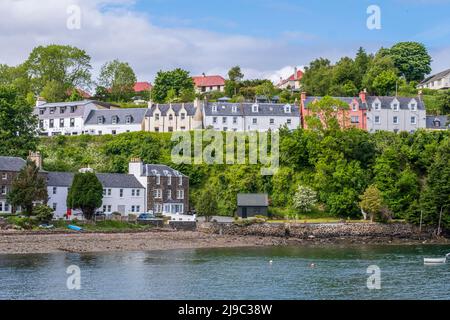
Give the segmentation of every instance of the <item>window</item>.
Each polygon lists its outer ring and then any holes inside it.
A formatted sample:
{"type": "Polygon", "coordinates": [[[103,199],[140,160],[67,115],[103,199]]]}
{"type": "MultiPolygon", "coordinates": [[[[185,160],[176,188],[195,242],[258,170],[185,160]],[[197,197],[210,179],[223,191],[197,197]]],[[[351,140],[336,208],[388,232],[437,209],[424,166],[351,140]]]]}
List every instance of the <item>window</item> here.
{"type": "Polygon", "coordinates": [[[53,203],[52,206],[53,210],[56,211],[57,209],[57,203],[53,203]]]}
{"type": "Polygon", "coordinates": [[[140,206],[136,206],[136,212],[140,212],[140,206]]]}
{"type": "Polygon", "coordinates": [[[292,124],[292,119],[287,119],[287,124],[290,125],[292,124]]]}
{"type": "Polygon", "coordinates": [[[5,212],[9,212],[9,203],[5,202],[4,206],[4,210],[5,212]]]}
{"type": "Polygon", "coordinates": [[[235,113],[237,112],[237,106],[232,106],[232,112],[235,113]]]}
{"type": "Polygon", "coordinates": [[[2,180],[7,180],[8,176],[8,174],[6,173],[2,173],[2,180]]]}
{"type": "Polygon", "coordinates": [[[212,112],[217,112],[217,105],[213,105],[212,108],[212,112]]]}
{"type": "Polygon", "coordinates": [[[238,121],[237,117],[233,117],[233,124],[237,124],[237,119],[238,121]]]}
{"type": "Polygon", "coordinates": [[[57,187],[53,187],[52,190],[52,192],[55,196],[57,193],[57,187]]]}
{"type": "Polygon", "coordinates": [[[1,186],[1,193],[2,195],[6,195],[7,194],[7,190],[6,186],[1,186]]]}
{"type": "Polygon", "coordinates": [[[104,120],[103,117],[99,116],[97,119],[97,123],[99,124],[103,124],[104,120]]]}
{"type": "Polygon", "coordinates": [[[134,190],[133,188],[131,194],[133,198],[135,195],[135,188],[134,190]]]}
{"type": "Polygon", "coordinates": [[[120,198],[123,198],[124,194],[124,190],[122,189],[120,189],[119,192],[120,198]]]}
{"type": "Polygon", "coordinates": [[[417,104],[413,103],[411,105],[411,111],[417,111],[417,104]]]}
{"type": "Polygon", "coordinates": [[[155,203],[154,208],[155,213],[162,213],[162,205],[160,204],[156,204],[155,203]]]}
{"type": "Polygon", "coordinates": [[[49,122],[49,128],[54,128],[54,119],[50,119],[49,122]]]}
{"type": "Polygon", "coordinates": [[[70,112],[73,113],[77,110],[77,107],[75,106],[71,106],[70,112]]]}
{"type": "Polygon", "coordinates": [[[274,125],[275,122],[273,118],[271,118],[270,121],[270,125],[274,125]]]}
{"type": "Polygon", "coordinates": [[[213,117],[213,123],[216,124],[217,124],[217,117],[213,117]]]}
{"type": "Polygon", "coordinates": [[[377,103],[374,103],[374,109],[378,111],[381,110],[381,104],[379,102],[375,102],[377,103]]]}
{"type": "Polygon", "coordinates": [[[50,108],[50,114],[54,114],[56,109],[57,108],[52,107],[54,108],[50,108]]]}
{"type": "Polygon", "coordinates": [[[60,110],[60,114],[64,114],[66,110],[66,107],[61,107],[60,110]]]}
{"type": "Polygon", "coordinates": [[[376,124],[380,124],[381,123],[381,119],[380,116],[375,116],[375,121],[374,119],[375,123],[376,124]]]}
{"type": "Polygon", "coordinates": [[[153,193],[154,198],[157,199],[162,199],[162,190],[160,189],[155,189],[153,193]]]}
{"type": "Polygon", "coordinates": [[[64,119],[60,119],[59,125],[62,129],[64,126],[64,119]]]}
{"type": "Polygon", "coordinates": [[[0,212],[3,212],[3,202],[0,202],[0,212]]]}
{"type": "Polygon", "coordinates": [[[39,128],[43,128],[44,126],[44,121],[43,120],[39,120],[39,128]]]}
{"type": "Polygon", "coordinates": [[[257,123],[257,118],[253,118],[252,121],[252,122],[255,126],[257,123]]]}
{"type": "Polygon", "coordinates": [[[393,119],[393,124],[398,124],[399,123],[399,119],[398,116],[394,116],[393,119]]]}
{"type": "Polygon", "coordinates": [[[132,117],[130,116],[126,116],[126,124],[131,124],[132,121],[132,117]]]}
{"type": "Polygon", "coordinates": [[[112,124],[115,125],[116,125],[118,121],[116,120],[118,120],[117,117],[118,116],[113,116],[112,119],[112,124]]]}
{"type": "Polygon", "coordinates": [[[138,188],[136,191],[136,196],[139,197],[140,195],[140,191],[138,188]]]}
{"type": "Polygon", "coordinates": [[[179,178],[179,186],[182,186],[183,184],[183,178],[181,175],[179,178]]]}
{"type": "Polygon", "coordinates": [[[254,104],[252,107],[252,111],[253,113],[257,113],[259,111],[259,107],[258,104],[254,104]]]}
{"type": "Polygon", "coordinates": [[[181,113],[181,120],[185,120],[186,116],[186,114],[185,113],[181,113]]]}
{"type": "Polygon", "coordinates": [[[393,106],[393,110],[395,111],[399,111],[399,107],[398,103],[394,103],[393,106]]]}
{"type": "Polygon", "coordinates": [[[112,130],[112,135],[116,135],[117,134],[116,130],[112,130]]]}
{"type": "Polygon", "coordinates": [[[41,115],[44,115],[45,111],[45,108],[41,108],[39,111],[40,116],[41,115]]]}
{"type": "Polygon", "coordinates": [[[135,210],[135,206],[133,206],[135,205],[131,206],[131,212],[134,212],[132,213],[137,212],[135,210]]]}
{"type": "Polygon", "coordinates": [[[156,174],[156,184],[159,185],[161,184],[161,181],[159,173],[157,176],[156,174]]]}
{"type": "Polygon", "coordinates": [[[159,127],[155,127],[155,132],[159,132],[160,131],[159,127]]]}
{"type": "Polygon", "coordinates": [[[184,190],[177,190],[177,199],[181,200],[184,199],[184,190]]]}
{"type": "Polygon", "coordinates": [[[167,197],[168,199],[172,199],[172,190],[167,190],[167,197]]]}
{"type": "Polygon", "coordinates": [[[357,104],[353,103],[355,104],[352,104],[352,111],[356,112],[357,110],[357,104]]]}
{"type": "Polygon", "coordinates": [[[160,115],[159,114],[155,114],[155,120],[158,121],[159,121],[160,117],[160,115]]]}
{"type": "Polygon", "coordinates": [[[103,189],[103,195],[106,196],[111,196],[112,192],[112,190],[110,189],[103,189]]]}
{"type": "Polygon", "coordinates": [[[169,121],[173,121],[173,115],[171,115],[173,114],[169,115],[169,121]]]}
{"type": "Polygon", "coordinates": [[[284,108],[284,112],[287,113],[291,113],[291,106],[290,105],[286,105],[284,108]]]}
{"type": "Polygon", "coordinates": [[[227,123],[227,117],[223,117],[222,119],[222,123],[225,124],[227,123]]]}
{"type": "Polygon", "coordinates": [[[172,185],[172,176],[170,175],[168,175],[167,183],[169,186],[172,185]]]}
{"type": "Polygon", "coordinates": [[[412,116],[411,119],[411,124],[413,124],[413,125],[417,124],[417,118],[414,116],[412,116]]]}
{"type": "Polygon", "coordinates": [[[111,209],[111,205],[108,205],[107,208],[107,212],[111,213],[109,212],[113,211],[111,209]]]}
{"type": "Polygon", "coordinates": [[[351,119],[351,123],[355,124],[359,123],[359,116],[352,116],[351,119]]]}
{"type": "Polygon", "coordinates": [[[74,127],[75,125],[75,120],[76,119],[72,118],[70,120],[70,127],[74,127]]]}

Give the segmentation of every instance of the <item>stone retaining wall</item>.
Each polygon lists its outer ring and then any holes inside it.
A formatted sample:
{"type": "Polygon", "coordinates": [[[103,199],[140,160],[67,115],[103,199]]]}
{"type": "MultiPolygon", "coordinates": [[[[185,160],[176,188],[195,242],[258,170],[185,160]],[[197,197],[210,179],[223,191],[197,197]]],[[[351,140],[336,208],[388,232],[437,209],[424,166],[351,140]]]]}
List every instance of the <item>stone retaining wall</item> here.
{"type": "Polygon", "coordinates": [[[409,224],[403,223],[383,224],[373,223],[356,223],[316,224],[255,224],[244,226],[235,224],[207,223],[203,223],[198,226],[198,230],[202,232],[227,235],[242,236],[281,237],[285,237],[301,239],[319,239],[342,238],[360,238],[401,239],[415,239],[432,238],[434,229],[424,229],[419,234],[419,228],[409,224]]]}

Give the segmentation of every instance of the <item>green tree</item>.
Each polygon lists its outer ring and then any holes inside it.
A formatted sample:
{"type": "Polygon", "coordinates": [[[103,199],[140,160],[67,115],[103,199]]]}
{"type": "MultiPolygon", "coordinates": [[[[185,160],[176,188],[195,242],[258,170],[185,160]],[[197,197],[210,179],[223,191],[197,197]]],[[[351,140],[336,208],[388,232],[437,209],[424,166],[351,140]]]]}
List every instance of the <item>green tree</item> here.
{"type": "Polygon", "coordinates": [[[189,74],[189,72],[181,69],[177,69],[170,71],[159,71],[155,79],[155,83],[152,92],[152,97],[155,102],[160,103],[164,103],[166,100],[168,94],[171,89],[175,92],[176,97],[179,97],[182,90],[188,90],[192,92],[194,91],[194,83],[192,79],[189,74]]]}
{"type": "Polygon", "coordinates": [[[316,205],[317,201],[317,194],[314,190],[309,187],[301,185],[299,185],[297,191],[294,196],[293,203],[294,208],[298,210],[303,213],[311,212],[314,206],[316,205]]]}
{"type": "Polygon", "coordinates": [[[378,76],[376,76],[372,84],[372,88],[376,95],[386,96],[391,95],[395,92],[397,83],[398,84],[399,79],[396,74],[393,70],[382,71],[378,76]]]}
{"type": "Polygon", "coordinates": [[[30,106],[14,87],[10,86],[0,86],[0,141],[3,141],[0,145],[0,154],[5,155],[22,157],[26,157],[30,151],[35,150],[38,141],[37,136],[37,118],[33,113],[33,106],[30,106]]]}
{"type": "Polygon", "coordinates": [[[244,75],[241,70],[240,66],[235,66],[229,70],[228,75],[230,81],[236,82],[238,83],[243,80],[244,76],[244,75]]]}
{"type": "Polygon", "coordinates": [[[50,222],[53,218],[54,210],[48,206],[46,205],[38,205],[33,208],[33,214],[38,220],[38,221],[42,223],[46,223],[50,222]]]}
{"type": "Polygon", "coordinates": [[[198,198],[196,204],[196,212],[200,215],[198,216],[203,216],[205,217],[207,221],[209,221],[211,217],[218,214],[218,208],[217,195],[209,188],[205,189],[205,191],[204,189],[198,198]]]}
{"type": "Polygon", "coordinates": [[[367,72],[371,62],[373,58],[372,56],[367,54],[365,50],[361,47],[360,47],[358,51],[354,61],[355,67],[355,76],[354,83],[356,87],[360,90],[364,89],[363,86],[363,80],[364,76],[367,72]]]}
{"type": "Polygon", "coordinates": [[[383,198],[381,193],[375,185],[370,185],[366,190],[360,198],[361,201],[359,205],[360,205],[361,209],[365,212],[370,215],[371,222],[382,220],[384,205],[383,198]]]}
{"type": "Polygon", "coordinates": [[[315,60],[311,62],[309,66],[305,67],[305,72],[301,81],[302,87],[304,91],[310,95],[323,96],[327,94],[332,84],[332,66],[330,61],[326,59],[321,58],[315,60]]]}
{"type": "Polygon", "coordinates": [[[33,49],[28,58],[24,64],[25,69],[31,80],[32,86],[34,92],[41,92],[46,84],[50,81],[55,81],[61,84],[66,89],[74,87],[84,87],[89,86],[91,79],[91,73],[90,57],[85,51],[71,46],[53,45],[47,46],[39,46],[33,49]]]}
{"type": "Polygon", "coordinates": [[[271,81],[265,81],[265,82],[259,85],[255,88],[255,91],[256,95],[265,97],[269,100],[278,93],[278,91],[275,87],[271,81]]]}
{"type": "Polygon", "coordinates": [[[93,219],[96,209],[102,205],[103,193],[103,189],[102,185],[96,175],[88,172],[89,173],[77,173],[75,176],[67,197],[67,207],[74,209],[78,209],[82,211],[84,217],[89,220],[93,219]]]}
{"type": "Polygon", "coordinates": [[[134,93],[134,86],[137,80],[136,76],[132,68],[128,63],[117,60],[113,60],[113,61],[106,63],[102,66],[98,80],[98,83],[101,87],[110,89],[110,98],[115,101],[127,101],[131,98],[134,93]]]}
{"type": "Polygon", "coordinates": [[[39,95],[44,98],[47,102],[56,102],[65,101],[67,97],[67,93],[66,95],[67,90],[66,89],[62,83],[54,80],[52,80],[47,82],[42,91],[39,95]]]}
{"type": "Polygon", "coordinates": [[[407,81],[422,81],[426,75],[431,72],[431,63],[432,59],[424,45],[416,42],[400,42],[393,46],[389,51],[389,55],[393,60],[396,67],[399,71],[401,75],[405,77],[407,81]]]}
{"type": "Polygon", "coordinates": [[[41,201],[45,203],[48,201],[48,196],[46,182],[44,177],[35,163],[28,160],[26,165],[18,174],[12,183],[11,190],[7,196],[9,203],[15,207],[20,206],[23,212],[29,215],[33,215],[33,204],[41,201]]]}
{"type": "Polygon", "coordinates": [[[382,73],[391,71],[397,75],[398,74],[398,70],[395,66],[394,62],[391,57],[385,55],[384,49],[380,49],[380,50],[369,64],[367,71],[363,78],[362,83],[363,88],[366,88],[370,93],[374,94],[375,92],[373,85],[374,80],[382,73]]]}
{"type": "Polygon", "coordinates": [[[307,116],[306,119],[309,127],[313,129],[324,129],[337,130],[346,125],[341,122],[346,120],[345,111],[349,109],[349,105],[345,102],[337,98],[329,97],[331,96],[326,96],[321,99],[316,101],[311,102],[307,107],[311,110],[311,115],[307,116]],[[338,118],[339,113],[344,113],[340,124],[339,116],[338,118]],[[321,121],[317,121],[320,117],[321,121]]]}

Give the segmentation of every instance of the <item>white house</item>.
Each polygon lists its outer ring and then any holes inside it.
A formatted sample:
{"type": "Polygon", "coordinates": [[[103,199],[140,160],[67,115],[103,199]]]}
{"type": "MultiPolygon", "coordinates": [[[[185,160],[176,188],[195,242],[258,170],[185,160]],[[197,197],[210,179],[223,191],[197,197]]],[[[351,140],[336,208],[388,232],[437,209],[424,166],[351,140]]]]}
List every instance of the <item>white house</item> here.
{"type": "Polygon", "coordinates": [[[418,86],[419,89],[432,89],[437,90],[446,89],[450,89],[450,69],[441,72],[437,74],[431,76],[422,81],[418,86]]]}
{"type": "Polygon", "coordinates": [[[288,104],[260,103],[207,103],[204,108],[204,127],[220,131],[234,131],[238,132],[249,131],[258,131],[263,132],[271,130],[276,131],[285,126],[291,130],[299,128],[301,123],[299,106],[288,104]]]}
{"type": "MultiPolygon", "coordinates": [[[[121,174],[96,174],[103,187],[103,201],[102,205],[99,209],[99,211],[109,215],[115,212],[121,213],[123,217],[132,214],[139,214],[145,212],[146,198],[145,189],[133,175],[121,174]]],[[[55,210],[54,214],[55,218],[64,218],[68,211],[67,204],[67,197],[68,191],[72,184],[74,176],[74,173],[58,172],[49,172],[48,177],[47,186],[49,198],[48,205],[55,210]]]]}
{"type": "Polygon", "coordinates": [[[38,125],[42,136],[71,135],[79,135],[85,133],[84,125],[87,118],[90,113],[95,110],[108,110],[116,108],[117,106],[103,102],[86,100],[75,102],[68,102],[48,103],[41,98],[38,98],[34,112],[38,117],[38,125]]]}
{"type": "Polygon", "coordinates": [[[110,134],[114,135],[123,133],[143,131],[144,127],[145,117],[147,112],[147,108],[131,108],[129,109],[122,109],[100,110],[92,110],[87,117],[84,124],[84,131],[86,134],[97,135],[110,134]]]}
{"type": "Polygon", "coordinates": [[[204,74],[200,76],[196,76],[192,78],[194,82],[196,93],[206,93],[214,91],[218,91],[223,92],[225,91],[225,80],[222,76],[218,75],[216,75],[208,76],[204,74]]]}

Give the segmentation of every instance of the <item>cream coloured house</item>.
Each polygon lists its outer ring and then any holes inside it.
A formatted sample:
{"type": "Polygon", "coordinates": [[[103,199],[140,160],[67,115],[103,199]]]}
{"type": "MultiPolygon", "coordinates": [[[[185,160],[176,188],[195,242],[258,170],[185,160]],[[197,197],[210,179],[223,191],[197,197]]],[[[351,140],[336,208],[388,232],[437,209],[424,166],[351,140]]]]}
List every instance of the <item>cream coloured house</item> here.
{"type": "Polygon", "coordinates": [[[149,107],[147,111],[144,125],[145,131],[156,132],[164,132],[187,131],[202,129],[203,127],[202,103],[197,99],[192,103],[164,104],[154,104],[149,101],[149,107]]]}

